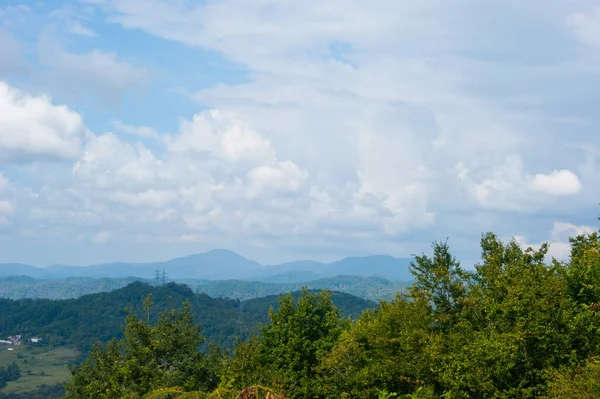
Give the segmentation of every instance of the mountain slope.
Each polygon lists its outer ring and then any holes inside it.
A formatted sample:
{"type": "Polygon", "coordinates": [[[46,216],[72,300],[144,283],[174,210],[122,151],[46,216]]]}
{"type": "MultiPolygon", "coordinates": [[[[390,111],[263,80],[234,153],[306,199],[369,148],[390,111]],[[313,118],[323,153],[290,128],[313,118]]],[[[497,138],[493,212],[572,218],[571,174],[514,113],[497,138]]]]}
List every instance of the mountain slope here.
{"type": "Polygon", "coordinates": [[[188,278],[219,279],[230,278],[233,276],[238,276],[238,278],[245,278],[259,273],[264,267],[258,263],[247,259],[233,251],[218,249],[203,253],[175,259],[165,262],[153,264],[155,268],[164,269],[171,278],[188,278]]]}
{"type": "Polygon", "coordinates": [[[3,264],[0,264],[0,277],[9,276],[27,276],[37,278],[48,278],[52,276],[53,272],[48,270],[44,268],[40,268],[28,265],[15,263],[7,263],[3,264]]]}
{"type": "Polygon", "coordinates": [[[350,294],[354,296],[374,301],[391,299],[399,292],[405,289],[409,283],[393,281],[378,277],[346,276],[336,276],[317,280],[292,283],[274,283],[253,281],[231,280],[215,281],[200,285],[195,288],[197,292],[205,293],[212,297],[228,297],[243,300],[253,298],[258,298],[293,291],[298,291],[304,286],[310,289],[321,290],[325,289],[350,294]]]}
{"type": "MultiPolygon", "coordinates": [[[[376,301],[390,299],[405,288],[409,283],[393,281],[378,277],[346,276],[335,276],[316,280],[279,283],[256,281],[234,280],[225,280],[211,281],[196,279],[175,279],[174,282],[187,285],[198,293],[204,293],[214,298],[224,297],[243,300],[261,297],[299,290],[304,286],[310,289],[325,289],[347,293],[362,298],[376,301]]],[[[122,288],[135,281],[139,281],[154,284],[153,280],[136,277],[114,278],[102,278],[98,279],[77,277],[73,277],[65,279],[36,279],[24,276],[12,276],[8,277],[0,277],[0,297],[17,300],[22,299],[71,299],[94,293],[107,292],[122,288]]]]}
{"type": "Polygon", "coordinates": [[[349,257],[339,261],[330,264],[326,266],[327,272],[334,275],[380,276],[385,278],[394,279],[402,281],[409,281],[413,278],[409,271],[409,265],[412,259],[406,258],[397,258],[390,256],[379,256],[355,257],[349,257]]]}
{"type": "MultiPolygon", "coordinates": [[[[164,310],[188,300],[190,304],[195,321],[201,325],[203,334],[210,340],[215,341],[225,346],[232,346],[236,336],[243,338],[254,331],[259,322],[268,322],[268,308],[277,304],[277,296],[243,301],[228,299],[214,299],[205,294],[196,294],[187,286],[171,283],[156,288],[141,282],[135,282],[125,287],[111,292],[88,295],[75,299],[54,301],[50,300],[34,300],[28,299],[16,301],[0,298],[0,336],[21,334],[26,338],[33,336],[41,337],[50,344],[72,344],[87,351],[96,338],[105,342],[114,337],[122,337],[121,327],[124,323],[126,307],[141,317],[145,317],[142,308],[142,302],[150,292],[155,303],[150,316],[153,321],[164,310]]],[[[334,301],[346,315],[356,315],[364,309],[377,306],[374,302],[341,293],[334,293],[334,301]]]]}

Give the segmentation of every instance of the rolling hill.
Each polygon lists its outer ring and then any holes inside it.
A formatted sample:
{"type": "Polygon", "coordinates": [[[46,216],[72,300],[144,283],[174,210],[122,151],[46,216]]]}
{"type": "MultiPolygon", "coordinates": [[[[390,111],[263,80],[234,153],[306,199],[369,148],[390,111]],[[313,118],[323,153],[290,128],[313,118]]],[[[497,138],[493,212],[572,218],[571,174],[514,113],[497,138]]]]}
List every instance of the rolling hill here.
{"type": "MultiPolygon", "coordinates": [[[[398,292],[406,288],[408,283],[394,281],[378,277],[346,276],[335,276],[308,281],[286,282],[274,282],[235,280],[218,280],[214,281],[195,279],[175,279],[174,282],[187,285],[197,293],[204,293],[214,298],[226,297],[235,299],[244,300],[300,290],[304,286],[310,289],[326,289],[350,294],[362,298],[376,301],[390,299],[398,292]]],[[[107,292],[122,288],[135,281],[139,281],[154,284],[154,280],[135,277],[115,278],[102,278],[96,279],[84,277],[72,277],[64,279],[37,279],[25,276],[0,277],[0,297],[16,300],[23,299],[71,299],[94,293],[107,292]]]]}
{"type": "MultiPolygon", "coordinates": [[[[196,294],[188,286],[171,283],[156,287],[138,281],[111,292],[86,295],[76,299],[63,300],[29,299],[18,300],[0,299],[0,336],[21,334],[26,338],[36,336],[44,339],[46,343],[53,345],[73,345],[87,351],[96,338],[104,342],[116,337],[121,337],[127,308],[139,316],[143,315],[142,302],[150,292],[155,303],[150,317],[152,322],[164,310],[174,306],[180,306],[185,300],[189,301],[195,321],[201,325],[203,334],[210,340],[227,347],[232,345],[236,337],[244,338],[254,331],[259,323],[268,323],[268,309],[272,306],[277,307],[277,295],[243,301],[228,299],[212,298],[205,294],[196,294]]],[[[346,316],[358,316],[364,309],[376,307],[377,303],[347,294],[337,292],[332,294],[334,302],[346,316]]]]}

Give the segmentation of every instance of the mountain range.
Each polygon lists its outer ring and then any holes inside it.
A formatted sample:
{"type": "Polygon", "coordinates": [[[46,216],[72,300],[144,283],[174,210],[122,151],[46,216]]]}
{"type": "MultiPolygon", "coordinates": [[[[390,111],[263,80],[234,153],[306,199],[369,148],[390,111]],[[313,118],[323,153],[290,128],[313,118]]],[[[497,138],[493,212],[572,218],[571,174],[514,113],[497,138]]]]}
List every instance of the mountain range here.
{"type": "Polygon", "coordinates": [[[349,257],[335,262],[327,263],[308,261],[298,261],[266,266],[228,250],[216,249],[207,252],[174,259],[165,262],[131,263],[120,262],[80,266],[53,265],[45,268],[15,263],[0,264],[0,277],[9,276],[26,276],[42,279],[61,279],[73,277],[106,278],[139,277],[149,279],[153,278],[157,270],[162,273],[163,269],[170,279],[188,278],[193,279],[218,280],[234,279],[283,283],[307,281],[342,275],[364,276],[362,277],[376,276],[399,281],[409,281],[413,279],[408,267],[413,258],[397,258],[385,255],[358,257],[349,257]]]}

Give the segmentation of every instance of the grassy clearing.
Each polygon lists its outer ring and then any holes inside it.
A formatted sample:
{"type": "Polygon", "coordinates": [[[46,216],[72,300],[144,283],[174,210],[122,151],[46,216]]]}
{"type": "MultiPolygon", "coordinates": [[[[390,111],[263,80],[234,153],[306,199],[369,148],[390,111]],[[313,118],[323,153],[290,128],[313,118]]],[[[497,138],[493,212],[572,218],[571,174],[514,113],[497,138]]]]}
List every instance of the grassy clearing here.
{"type": "Polygon", "coordinates": [[[69,347],[54,347],[38,346],[34,347],[24,346],[15,347],[13,351],[8,351],[6,347],[0,348],[0,366],[10,365],[14,360],[19,366],[21,370],[21,378],[16,381],[9,382],[6,387],[0,390],[0,392],[9,393],[13,392],[17,393],[21,393],[33,390],[42,384],[46,384],[51,385],[63,382],[69,375],[68,365],[80,357],[80,352],[73,348],[69,347]]]}

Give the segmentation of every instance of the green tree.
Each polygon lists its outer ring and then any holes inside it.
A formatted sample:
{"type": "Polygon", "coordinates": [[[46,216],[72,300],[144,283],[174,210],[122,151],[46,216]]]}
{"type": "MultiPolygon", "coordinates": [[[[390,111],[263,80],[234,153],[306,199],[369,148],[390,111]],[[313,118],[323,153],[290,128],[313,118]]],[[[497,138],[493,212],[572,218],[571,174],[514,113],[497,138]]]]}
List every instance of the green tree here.
{"type": "Polygon", "coordinates": [[[549,384],[549,390],[548,399],[595,399],[600,397],[600,360],[594,357],[587,360],[582,366],[578,366],[573,369],[569,368],[564,368],[560,371],[554,371],[551,375],[551,380],[549,384]]]}
{"type": "Polygon", "coordinates": [[[556,264],[548,265],[543,263],[549,247],[544,244],[537,252],[530,248],[523,250],[515,240],[505,244],[495,234],[487,233],[481,240],[482,260],[471,277],[461,317],[460,327],[445,338],[445,345],[437,350],[440,362],[437,379],[444,392],[450,392],[453,397],[471,397],[475,398],[496,397],[538,397],[545,392],[546,382],[545,370],[571,362],[573,353],[572,338],[573,308],[566,294],[562,271],[556,264]]]}
{"type": "Polygon", "coordinates": [[[430,304],[424,298],[413,300],[399,294],[392,302],[381,302],[379,308],[365,312],[361,318],[347,330],[343,332],[333,349],[322,361],[319,370],[323,377],[323,390],[332,398],[379,398],[382,392],[395,392],[399,394],[409,394],[426,384],[426,380],[431,381],[430,364],[425,352],[432,337],[431,329],[434,319],[430,304]]]}
{"type": "Polygon", "coordinates": [[[277,312],[273,307],[269,312],[270,323],[263,327],[260,336],[238,346],[235,351],[236,358],[228,365],[224,378],[229,388],[241,389],[245,386],[258,383],[270,386],[295,398],[317,399],[323,396],[319,376],[316,369],[322,359],[331,349],[348,322],[341,317],[340,313],[331,300],[331,294],[324,291],[318,294],[312,294],[304,287],[301,295],[296,301],[292,294],[283,294],[279,299],[277,312]]]}
{"type": "Polygon", "coordinates": [[[569,294],[577,303],[593,306],[600,303],[600,236],[597,231],[589,234],[581,234],[574,237],[570,238],[571,248],[571,256],[566,275],[569,294]]]}
{"type": "Polygon", "coordinates": [[[82,398],[107,398],[140,397],[147,393],[159,388],[178,386],[185,390],[195,390],[208,391],[213,389],[218,383],[215,373],[208,365],[207,355],[199,352],[198,347],[203,340],[199,327],[193,323],[189,305],[186,301],[182,309],[172,309],[161,314],[156,325],[152,326],[131,315],[127,316],[124,338],[120,341],[113,340],[105,346],[99,344],[95,345],[88,358],[81,366],[75,366],[71,369],[72,377],[65,385],[67,392],[65,398],[69,399],[82,398]]]}
{"type": "Polygon", "coordinates": [[[466,292],[466,279],[468,274],[460,268],[460,263],[451,255],[449,247],[447,242],[433,244],[433,254],[431,258],[425,255],[415,256],[415,262],[410,263],[410,272],[415,276],[415,281],[409,289],[412,298],[423,298],[432,303],[438,325],[444,329],[452,328],[455,317],[461,310],[461,301],[464,297],[466,292]]]}

